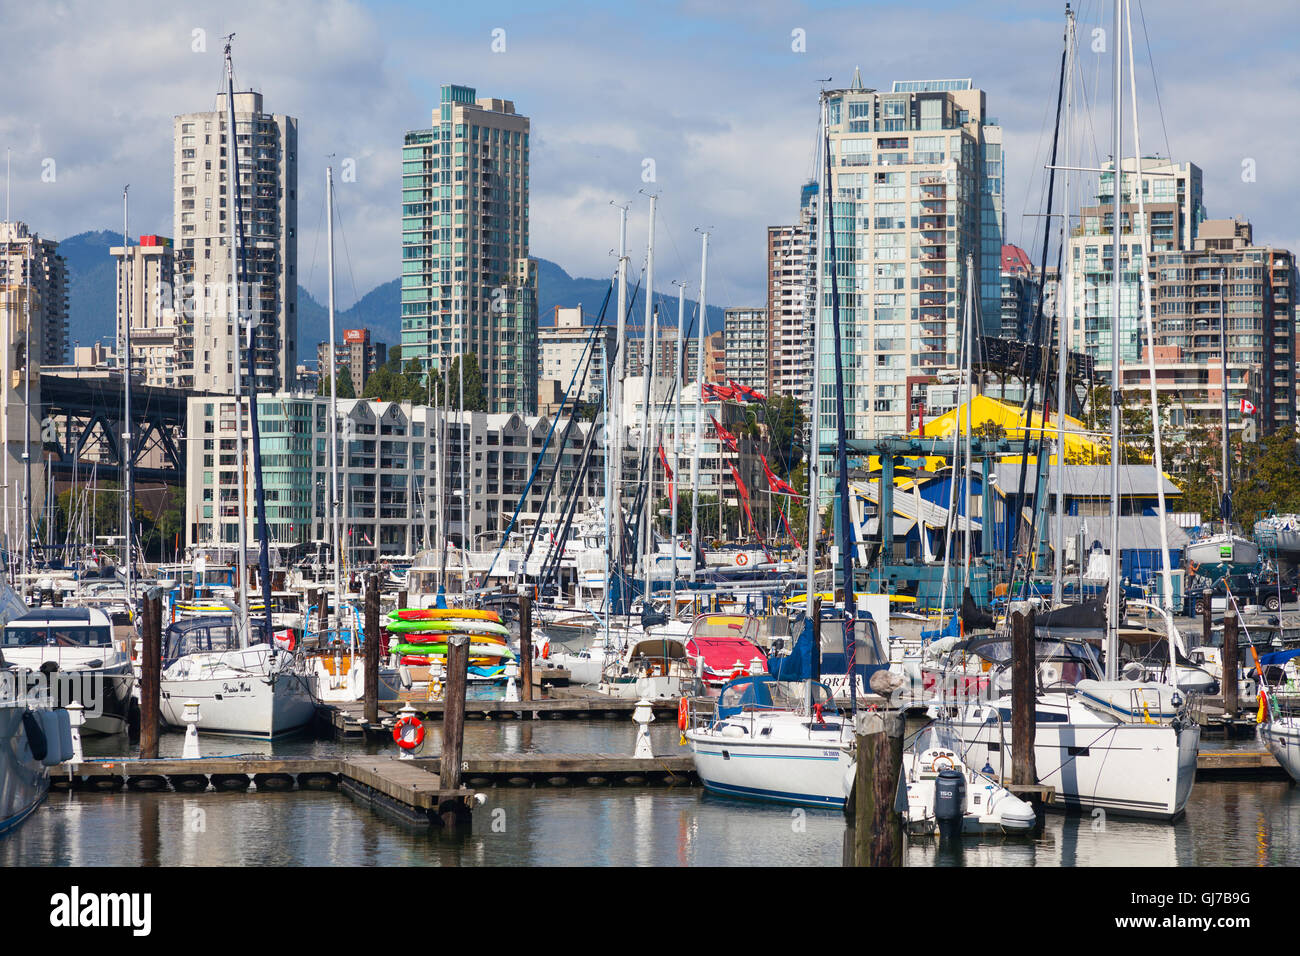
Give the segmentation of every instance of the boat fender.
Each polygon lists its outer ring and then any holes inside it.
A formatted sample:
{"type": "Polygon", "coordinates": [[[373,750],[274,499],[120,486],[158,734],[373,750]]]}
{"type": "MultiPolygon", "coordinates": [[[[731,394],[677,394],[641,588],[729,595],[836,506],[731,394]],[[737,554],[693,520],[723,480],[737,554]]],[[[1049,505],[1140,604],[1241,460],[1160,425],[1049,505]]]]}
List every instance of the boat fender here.
{"type": "Polygon", "coordinates": [[[60,743],[64,762],[72,759],[74,755],[71,716],[68,710],[61,708],[54,712],[58,729],[60,743]]]}
{"type": "Polygon", "coordinates": [[[34,712],[28,710],[23,713],[22,721],[29,749],[34,759],[44,761],[48,752],[48,743],[40,721],[34,712]]]}
{"type": "Polygon", "coordinates": [[[407,714],[398,719],[393,728],[393,740],[404,750],[413,750],[421,746],[425,737],[425,727],[418,717],[412,714],[407,714]]]}
{"type": "Polygon", "coordinates": [[[37,716],[41,724],[46,740],[46,753],[41,762],[47,766],[55,766],[71,755],[70,751],[64,753],[60,736],[58,721],[54,711],[50,710],[38,711],[37,716]]]}

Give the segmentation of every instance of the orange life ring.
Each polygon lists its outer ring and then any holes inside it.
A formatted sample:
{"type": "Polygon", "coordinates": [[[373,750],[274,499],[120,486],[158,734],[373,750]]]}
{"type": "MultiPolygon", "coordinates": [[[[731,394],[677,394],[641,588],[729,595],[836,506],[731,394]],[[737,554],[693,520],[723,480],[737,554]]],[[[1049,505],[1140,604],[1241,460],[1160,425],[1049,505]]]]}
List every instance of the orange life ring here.
{"type": "Polygon", "coordinates": [[[748,556],[743,552],[737,554],[735,561],[738,566],[745,566],[748,562],[748,556]]]}
{"type": "Polygon", "coordinates": [[[549,654],[550,650],[549,639],[543,643],[542,647],[542,651],[541,655],[542,659],[549,659],[549,654]]]}
{"type": "Polygon", "coordinates": [[[687,729],[688,721],[688,713],[689,711],[687,699],[683,697],[679,699],[678,718],[678,729],[683,731],[687,729]]]}
{"type": "Polygon", "coordinates": [[[393,728],[393,738],[400,748],[408,751],[420,747],[424,740],[426,731],[423,723],[415,715],[407,714],[398,719],[393,728]],[[412,736],[408,736],[404,731],[409,727],[415,728],[412,736]]]}

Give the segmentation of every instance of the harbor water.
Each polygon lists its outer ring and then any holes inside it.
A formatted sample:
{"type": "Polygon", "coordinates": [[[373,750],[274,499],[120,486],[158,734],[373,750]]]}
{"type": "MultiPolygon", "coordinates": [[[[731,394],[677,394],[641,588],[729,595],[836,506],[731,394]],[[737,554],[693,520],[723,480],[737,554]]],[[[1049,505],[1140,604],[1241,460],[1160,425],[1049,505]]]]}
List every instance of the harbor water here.
{"type": "MultiPolygon", "coordinates": [[[[668,866],[841,866],[845,826],[841,812],[723,799],[696,787],[486,787],[487,802],[476,811],[472,831],[454,836],[414,831],[385,819],[337,791],[272,793],[51,793],[45,804],[18,830],[0,839],[0,865],[87,866],[213,865],[218,866],[331,865],[668,866]]],[[[965,842],[959,855],[927,839],[910,840],[905,857],[908,866],[1141,866],[1300,865],[1300,791],[1284,781],[1201,780],[1194,787],[1185,817],[1174,824],[1150,823],[1108,816],[1048,814],[1044,830],[1037,837],[965,842]]],[[[473,721],[466,724],[466,755],[496,752],[631,752],[635,730],[629,720],[473,721]]],[[[343,743],[303,737],[268,743],[203,738],[204,755],[259,753],[280,756],[328,756],[392,750],[375,744],[343,743]]],[[[651,727],[655,753],[679,754],[676,727],[666,720],[651,727]]],[[[122,737],[86,741],[87,757],[131,753],[122,737]]],[[[164,734],[162,756],[179,756],[183,736],[164,734]]],[[[1259,749],[1253,740],[1215,743],[1209,749],[1259,749]]],[[[439,723],[429,724],[431,750],[437,752],[439,723]]]]}

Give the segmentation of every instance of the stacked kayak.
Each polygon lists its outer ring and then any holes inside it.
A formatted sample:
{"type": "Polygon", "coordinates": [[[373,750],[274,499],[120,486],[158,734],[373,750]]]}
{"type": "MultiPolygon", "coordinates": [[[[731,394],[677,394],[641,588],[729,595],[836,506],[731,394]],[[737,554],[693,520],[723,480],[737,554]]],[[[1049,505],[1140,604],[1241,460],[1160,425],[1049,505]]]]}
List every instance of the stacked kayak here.
{"type": "Polygon", "coordinates": [[[508,643],[509,630],[500,623],[499,615],[490,611],[450,608],[446,609],[400,609],[390,612],[385,626],[389,633],[399,636],[399,642],[390,647],[391,652],[401,655],[403,664],[425,665],[445,661],[449,637],[467,634],[470,638],[469,657],[470,670],[480,676],[494,676],[503,669],[503,662],[515,659],[508,643]]]}

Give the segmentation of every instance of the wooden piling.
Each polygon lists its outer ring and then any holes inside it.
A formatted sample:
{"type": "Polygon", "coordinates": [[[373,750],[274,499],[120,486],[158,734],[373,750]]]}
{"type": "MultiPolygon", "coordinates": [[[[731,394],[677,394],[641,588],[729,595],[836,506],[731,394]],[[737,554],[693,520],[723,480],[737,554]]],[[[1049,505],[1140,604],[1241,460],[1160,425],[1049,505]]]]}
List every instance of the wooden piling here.
{"type": "Polygon", "coordinates": [[[154,588],[146,592],[142,605],[142,644],[140,714],[140,759],[158,759],[160,712],[160,684],[162,649],[161,644],[161,610],[160,589],[154,588]]]}
{"type": "MultiPolygon", "coordinates": [[[[444,790],[460,789],[469,642],[469,635],[455,634],[448,641],[443,720],[442,747],[440,766],[440,785],[444,790]]],[[[448,820],[444,815],[444,825],[455,827],[455,818],[448,820]]]]}
{"type": "Polygon", "coordinates": [[[1229,719],[1237,717],[1239,710],[1238,682],[1237,678],[1239,657],[1238,646],[1239,618],[1230,606],[1225,611],[1223,631],[1222,669],[1221,690],[1225,717],[1229,719]]]}
{"type": "Polygon", "coordinates": [[[853,831],[853,864],[864,867],[899,867],[903,865],[903,818],[895,806],[898,783],[902,764],[904,725],[902,712],[859,715],[855,729],[857,755],[853,831]]]}
{"type": "Polygon", "coordinates": [[[531,610],[532,612],[532,599],[526,590],[519,595],[520,649],[520,700],[530,703],[533,699],[533,655],[531,610]]]}
{"type": "Polygon", "coordinates": [[[1032,785],[1037,783],[1035,758],[1036,704],[1036,690],[1035,683],[1036,659],[1033,640],[1035,615],[1033,608],[1022,605],[1024,610],[1016,609],[1012,611],[1012,784],[1017,785],[1032,785]]]}
{"type": "Polygon", "coordinates": [[[408,597],[408,592],[405,588],[398,591],[397,598],[397,609],[404,609],[407,607],[408,597]]]}
{"type": "Polygon", "coordinates": [[[1206,587],[1202,592],[1202,646],[1211,646],[1212,630],[1212,590],[1206,587]]]}
{"type": "Polygon", "coordinates": [[[364,684],[365,720],[374,726],[379,723],[378,698],[381,635],[380,630],[379,595],[379,574],[371,573],[367,580],[364,610],[364,684]]]}

